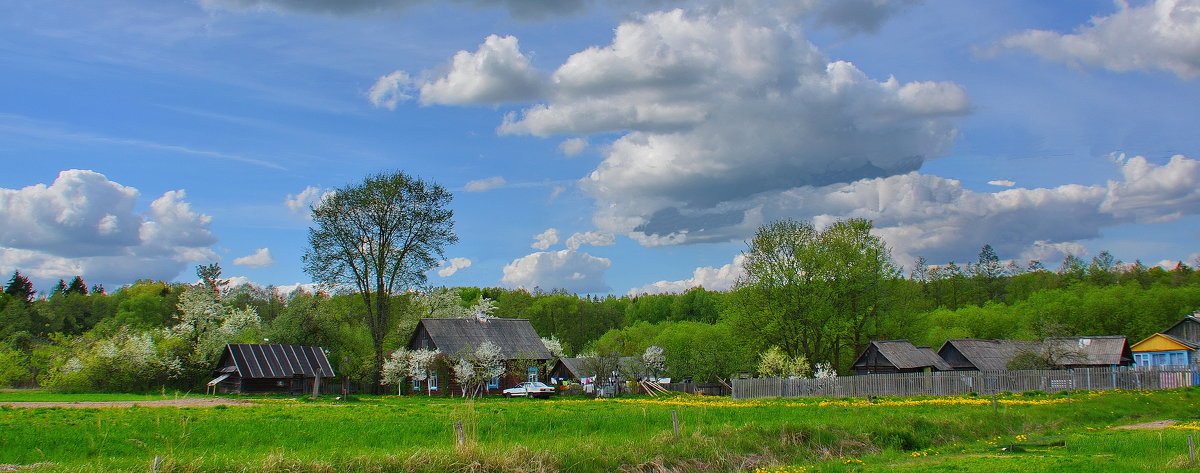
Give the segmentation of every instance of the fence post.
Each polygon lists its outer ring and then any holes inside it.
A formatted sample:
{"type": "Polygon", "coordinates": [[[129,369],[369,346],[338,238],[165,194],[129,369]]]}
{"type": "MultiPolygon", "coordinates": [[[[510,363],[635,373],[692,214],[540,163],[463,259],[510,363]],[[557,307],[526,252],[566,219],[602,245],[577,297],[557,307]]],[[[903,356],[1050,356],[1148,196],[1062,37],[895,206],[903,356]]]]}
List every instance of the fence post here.
{"type": "Polygon", "coordinates": [[[454,425],[456,431],[457,437],[457,445],[462,447],[465,443],[465,435],[462,421],[456,421],[454,425]]]}
{"type": "Polygon", "coordinates": [[[671,413],[673,429],[674,436],[675,440],[679,438],[679,426],[678,421],[677,410],[673,409],[671,413]]]}
{"type": "Polygon", "coordinates": [[[1196,462],[1196,457],[1195,446],[1192,434],[1188,434],[1188,438],[1189,460],[1192,465],[1196,462]]]}
{"type": "Polygon", "coordinates": [[[997,397],[996,394],[992,394],[991,404],[993,409],[993,413],[998,413],[997,397]]]}

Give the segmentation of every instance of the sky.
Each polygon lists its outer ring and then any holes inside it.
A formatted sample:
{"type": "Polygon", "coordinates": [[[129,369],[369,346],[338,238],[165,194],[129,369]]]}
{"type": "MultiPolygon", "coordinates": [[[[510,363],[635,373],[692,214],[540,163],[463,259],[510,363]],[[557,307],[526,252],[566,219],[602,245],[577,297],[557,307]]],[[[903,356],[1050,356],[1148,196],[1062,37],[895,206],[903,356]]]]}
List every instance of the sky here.
{"type": "Polygon", "coordinates": [[[41,289],[76,275],[111,288],[143,279],[192,282],[196,265],[216,262],[235,280],[286,287],[313,282],[302,270],[311,206],[328,193],[379,172],[402,171],[450,189],[458,239],[428,276],[430,285],[562,289],[581,294],[629,294],[729,288],[740,275],[741,254],[758,226],[782,219],[810,220],[820,226],[844,218],[869,218],[899,265],[974,261],[984,243],[1020,265],[1036,258],[1054,270],[1067,253],[1087,258],[1106,250],[1125,262],[1169,265],[1200,261],[1200,0],[964,2],[953,0],[186,0],[9,0],[0,5],[0,274],[23,273],[41,289]]]}

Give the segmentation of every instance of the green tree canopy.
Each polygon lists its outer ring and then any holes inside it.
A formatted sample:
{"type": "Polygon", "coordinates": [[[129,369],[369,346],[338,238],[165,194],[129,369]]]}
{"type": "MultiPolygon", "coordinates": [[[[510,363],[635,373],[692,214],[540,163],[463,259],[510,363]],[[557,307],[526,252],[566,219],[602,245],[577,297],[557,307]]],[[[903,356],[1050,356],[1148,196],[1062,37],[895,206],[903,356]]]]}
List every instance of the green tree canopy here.
{"type": "Polygon", "coordinates": [[[391,296],[404,290],[417,287],[425,281],[425,273],[444,258],[444,247],[457,242],[452,211],[448,207],[453,195],[440,186],[399,172],[370,175],[359,183],[341,188],[311,208],[314,226],[309,229],[309,247],[304,256],[304,269],[315,281],[338,287],[355,288],[363,301],[366,309],[361,318],[370,332],[375,352],[375,384],[378,385],[384,359],[384,342],[394,323],[390,306],[391,296]]]}

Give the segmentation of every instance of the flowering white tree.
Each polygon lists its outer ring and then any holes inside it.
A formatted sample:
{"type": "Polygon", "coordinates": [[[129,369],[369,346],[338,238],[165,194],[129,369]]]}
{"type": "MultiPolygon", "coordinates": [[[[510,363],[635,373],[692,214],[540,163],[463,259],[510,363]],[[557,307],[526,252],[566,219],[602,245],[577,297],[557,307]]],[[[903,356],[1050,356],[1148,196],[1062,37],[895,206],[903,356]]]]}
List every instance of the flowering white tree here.
{"type": "Polygon", "coordinates": [[[381,378],[382,383],[386,385],[397,385],[397,395],[404,394],[400,391],[403,380],[408,376],[408,368],[410,357],[410,353],[404,348],[399,348],[390,354],[383,364],[381,378]]]}
{"type": "MultiPolygon", "coordinates": [[[[430,373],[434,368],[434,364],[441,354],[441,350],[434,350],[420,349],[409,352],[409,356],[407,368],[408,375],[414,382],[419,383],[424,382],[430,378],[430,373]]],[[[427,394],[432,393],[433,386],[426,384],[427,394]]]]}
{"type": "Polygon", "coordinates": [[[490,380],[504,374],[504,360],[499,347],[490,341],[485,341],[478,346],[475,351],[459,359],[453,368],[455,378],[462,388],[464,397],[479,395],[490,380]]]}
{"type": "Polygon", "coordinates": [[[564,356],[564,352],[561,341],[556,336],[552,335],[550,338],[542,337],[541,340],[546,349],[550,352],[552,358],[561,358],[564,356]]]}
{"type": "Polygon", "coordinates": [[[836,378],[838,375],[837,371],[833,369],[830,363],[825,362],[823,363],[817,363],[813,368],[813,378],[821,379],[830,378],[836,378]]]}
{"type": "Polygon", "coordinates": [[[648,346],[642,357],[642,361],[646,367],[652,374],[656,381],[658,377],[658,373],[662,371],[665,367],[665,357],[663,348],[656,345],[648,346]]]}

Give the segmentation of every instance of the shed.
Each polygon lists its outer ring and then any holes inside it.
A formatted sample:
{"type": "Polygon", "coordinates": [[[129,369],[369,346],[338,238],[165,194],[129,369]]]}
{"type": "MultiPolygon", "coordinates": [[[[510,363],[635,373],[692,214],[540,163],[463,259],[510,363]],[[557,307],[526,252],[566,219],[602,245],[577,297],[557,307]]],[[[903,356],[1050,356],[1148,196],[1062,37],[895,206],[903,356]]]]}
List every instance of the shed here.
{"type": "Polygon", "coordinates": [[[213,373],[214,379],[207,384],[217,393],[283,393],[298,394],[312,391],[313,383],[319,378],[331,378],[336,376],[323,349],[319,347],[275,344],[228,344],[213,373]]]}
{"type": "Polygon", "coordinates": [[[907,340],[893,340],[873,341],[854,362],[852,367],[859,374],[897,373],[918,372],[929,370],[949,371],[953,368],[929,347],[917,347],[907,340]]]}
{"type": "Polygon", "coordinates": [[[1010,362],[1018,353],[1038,350],[1040,346],[1039,342],[1030,341],[962,338],[947,340],[938,351],[938,355],[954,370],[1005,370],[1010,362]]]}
{"type": "MultiPolygon", "coordinates": [[[[550,370],[549,376],[556,379],[569,379],[578,380],[596,376],[595,367],[589,367],[584,358],[559,358],[552,366],[550,370]]],[[[636,373],[642,370],[639,357],[620,357],[617,362],[618,364],[618,369],[621,374],[636,373]]]]}
{"type": "MultiPolygon", "coordinates": [[[[407,346],[411,350],[440,350],[446,357],[457,358],[473,353],[483,342],[490,342],[498,347],[509,368],[514,360],[526,360],[535,362],[534,366],[529,367],[525,376],[514,376],[508,373],[494,380],[486,386],[489,392],[514,386],[526,380],[537,380],[545,377],[538,365],[543,365],[553,357],[527,319],[489,318],[424,318],[419,321],[407,346]]],[[[452,392],[460,389],[446,370],[440,375],[432,372],[428,381],[432,385],[425,387],[424,392],[437,392],[442,389],[452,392]]],[[[417,392],[423,390],[414,383],[414,387],[417,392]]]]}
{"type": "Polygon", "coordinates": [[[1082,337],[1051,337],[1044,340],[1042,349],[1044,354],[1054,363],[1065,368],[1110,367],[1131,365],[1133,361],[1133,356],[1125,336],[1086,336],[1082,337]]]}

